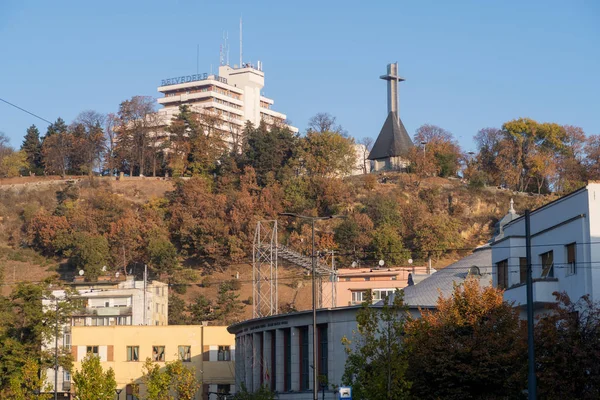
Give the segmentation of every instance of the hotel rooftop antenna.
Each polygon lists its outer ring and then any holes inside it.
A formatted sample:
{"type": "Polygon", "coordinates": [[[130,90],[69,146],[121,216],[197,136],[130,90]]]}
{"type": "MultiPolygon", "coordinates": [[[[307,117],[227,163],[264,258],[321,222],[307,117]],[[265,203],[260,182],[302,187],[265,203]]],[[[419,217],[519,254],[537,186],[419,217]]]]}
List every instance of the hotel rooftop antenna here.
{"type": "Polygon", "coordinates": [[[228,31],[226,31],[225,34],[225,42],[226,60],[226,65],[230,66],[228,65],[230,64],[229,57],[229,48],[228,35],[228,31]]]}
{"type": "Polygon", "coordinates": [[[240,36],[240,68],[243,68],[243,54],[242,49],[243,37],[242,32],[243,34],[242,27],[242,17],[240,17],[240,32],[239,30],[240,36]]]}

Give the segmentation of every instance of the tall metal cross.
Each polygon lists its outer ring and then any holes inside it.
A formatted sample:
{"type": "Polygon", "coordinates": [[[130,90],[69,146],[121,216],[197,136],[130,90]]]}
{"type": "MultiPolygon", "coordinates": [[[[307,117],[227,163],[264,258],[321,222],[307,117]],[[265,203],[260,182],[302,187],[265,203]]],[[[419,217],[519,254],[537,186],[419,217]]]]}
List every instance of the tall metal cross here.
{"type": "Polygon", "coordinates": [[[380,76],[380,79],[387,80],[388,110],[388,114],[394,111],[399,119],[398,92],[398,83],[406,80],[398,75],[398,63],[392,63],[387,65],[387,75],[380,76]]]}

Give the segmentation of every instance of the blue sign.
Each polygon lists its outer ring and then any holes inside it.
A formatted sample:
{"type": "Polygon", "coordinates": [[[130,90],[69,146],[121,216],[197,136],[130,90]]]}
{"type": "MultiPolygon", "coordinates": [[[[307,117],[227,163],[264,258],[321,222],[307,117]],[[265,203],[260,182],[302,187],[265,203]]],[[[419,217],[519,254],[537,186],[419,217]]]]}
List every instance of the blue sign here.
{"type": "MultiPolygon", "coordinates": [[[[196,81],[200,81],[209,79],[209,75],[206,73],[198,74],[183,76],[167,79],[161,80],[161,86],[173,85],[192,82],[196,81]]],[[[227,84],[227,79],[216,75],[210,75],[211,79],[213,79],[223,83],[227,84]]]]}
{"type": "Polygon", "coordinates": [[[340,387],[339,390],[339,399],[352,399],[352,391],[351,387],[340,387]]]}

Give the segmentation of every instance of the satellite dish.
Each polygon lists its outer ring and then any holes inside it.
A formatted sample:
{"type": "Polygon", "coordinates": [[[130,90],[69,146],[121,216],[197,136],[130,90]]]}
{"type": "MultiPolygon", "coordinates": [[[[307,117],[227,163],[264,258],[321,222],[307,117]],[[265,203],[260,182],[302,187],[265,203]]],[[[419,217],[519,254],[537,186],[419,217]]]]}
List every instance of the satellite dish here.
{"type": "Polygon", "coordinates": [[[408,263],[411,264],[413,263],[413,259],[411,257],[409,260],[408,258],[408,263]]]}
{"type": "Polygon", "coordinates": [[[84,274],[84,270],[82,269],[80,270],[78,271],[80,272],[78,272],[80,276],[83,276],[84,274]]]}
{"type": "Polygon", "coordinates": [[[351,268],[356,268],[358,264],[355,260],[354,262],[352,262],[351,266],[353,267],[351,268]]]}
{"type": "Polygon", "coordinates": [[[385,263],[383,259],[380,259],[378,264],[380,265],[378,266],[382,266],[380,267],[384,266],[385,263]]]}
{"type": "Polygon", "coordinates": [[[481,271],[480,271],[479,267],[475,266],[471,266],[469,269],[469,275],[479,276],[481,275],[481,271]]]}
{"type": "Polygon", "coordinates": [[[117,271],[115,274],[115,276],[117,279],[120,275],[121,274],[117,271]]]}
{"type": "Polygon", "coordinates": [[[105,272],[106,272],[107,268],[105,265],[102,267],[102,271],[105,272]]]}

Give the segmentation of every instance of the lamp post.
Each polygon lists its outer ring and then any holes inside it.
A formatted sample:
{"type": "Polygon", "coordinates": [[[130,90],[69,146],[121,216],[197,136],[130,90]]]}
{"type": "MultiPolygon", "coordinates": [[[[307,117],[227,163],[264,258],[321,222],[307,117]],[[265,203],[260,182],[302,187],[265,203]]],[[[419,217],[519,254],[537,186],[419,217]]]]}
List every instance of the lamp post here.
{"type": "Polygon", "coordinates": [[[115,392],[117,396],[117,400],[120,400],[120,394],[122,391],[122,389],[115,389],[115,392]]]}
{"type": "Polygon", "coordinates": [[[426,144],[429,142],[426,141],[421,141],[420,143],[423,147],[423,157],[425,157],[426,148],[426,144]]]}
{"type": "Polygon", "coordinates": [[[314,217],[301,215],[293,213],[281,213],[277,215],[307,220],[311,221],[311,239],[312,243],[311,247],[312,275],[312,302],[313,324],[313,333],[312,337],[313,343],[313,400],[318,400],[318,392],[319,388],[318,381],[318,376],[317,359],[318,353],[317,334],[316,311],[316,265],[315,242],[315,221],[340,218],[346,218],[345,216],[339,215],[335,215],[320,217],[314,217]]]}

